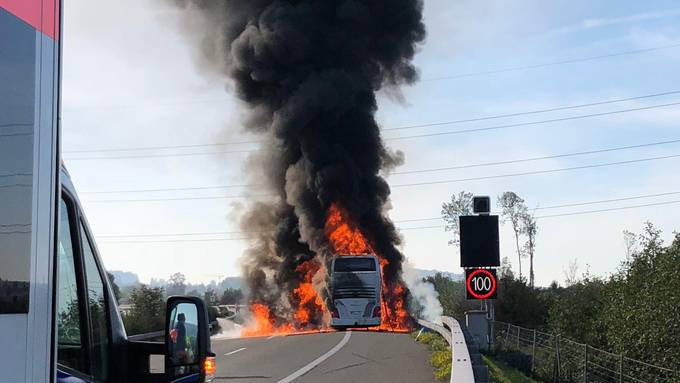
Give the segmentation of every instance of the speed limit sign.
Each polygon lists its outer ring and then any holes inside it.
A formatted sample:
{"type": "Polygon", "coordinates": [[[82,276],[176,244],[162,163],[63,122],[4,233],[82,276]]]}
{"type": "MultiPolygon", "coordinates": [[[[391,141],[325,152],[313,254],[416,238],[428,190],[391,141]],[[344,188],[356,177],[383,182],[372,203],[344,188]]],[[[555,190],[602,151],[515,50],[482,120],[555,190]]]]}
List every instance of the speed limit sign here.
{"type": "Polygon", "coordinates": [[[466,269],[466,299],[472,300],[496,299],[497,286],[496,269],[466,269]]]}

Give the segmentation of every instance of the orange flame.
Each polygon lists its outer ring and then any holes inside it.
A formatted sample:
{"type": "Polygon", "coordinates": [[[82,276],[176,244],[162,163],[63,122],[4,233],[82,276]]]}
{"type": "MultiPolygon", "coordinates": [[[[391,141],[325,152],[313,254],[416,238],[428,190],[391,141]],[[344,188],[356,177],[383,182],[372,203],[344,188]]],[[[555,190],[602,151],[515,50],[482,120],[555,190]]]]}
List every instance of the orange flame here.
{"type": "Polygon", "coordinates": [[[328,238],[336,254],[347,255],[355,255],[373,253],[371,247],[366,239],[359,229],[350,225],[350,221],[346,218],[347,213],[335,204],[332,204],[329,209],[325,227],[328,238]]]}
{"type": "MultiPolygon", "coordinates": [[[[325,302],[314,287],[313,278],[321,268],[321,263],[316,257],[301,263],[295,270],[299,277],[300,283],[292,291],[289,299],[294,308],[292,316],[287,323],[278,323],[267,306],[257,303],[251,303],[250,310],[253,316],[253,323],[242,330],[242,336],[260,336],[327,331],[333,331],[328,326],[328,319],[329,315],[325,302]]],[[[329,208],[324,230],[334,253],[343,256],[374,254],[378,256],[383,276],[385,267],[389,265],[389,261],[380,254],[375,252],[369,241],[355,224],[350,220],[348,212],[336,204],[332,204],[329,208]]],[[[401,281],[386,281],[382,278],[381,326],[369,330],[380,331],[405,332],[411,331],[411,319],[406,309],[405,300],[406,291],[401,281]]]]}
{"type": "MultiPolygon", "coordinates": [[[[346,211],[334,203],[330,206],[325,226],[327,235],[335,253],[341,256],[351,255],[374,254],[378,255],[382,276],[385,268],[390,262],[380,254],[373,251],[373,247],[359,229],[350,220],[346,211]]],[[[406,310],[405,299],[406,290],[401,282],[397,281],[389,284],[383,277],[382,279],[381,325],[370,330],[404,332],[410,331],[410,316],[406,310]]]]}

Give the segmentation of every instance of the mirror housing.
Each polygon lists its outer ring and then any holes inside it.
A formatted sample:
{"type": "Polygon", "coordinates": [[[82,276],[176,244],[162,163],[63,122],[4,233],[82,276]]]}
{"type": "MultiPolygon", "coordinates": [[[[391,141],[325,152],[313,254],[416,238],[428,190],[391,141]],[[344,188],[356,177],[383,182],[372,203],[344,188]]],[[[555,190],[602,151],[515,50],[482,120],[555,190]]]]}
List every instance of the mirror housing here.
{"type": "Polygon", "coordinates": [[[167,301],[166,307],[165,342],[165,372],[169,382],[190,376],[198,378],[193,382],[210,382],[214,379],[215,367],[215,356],[210,349],[210,340],[207,307],[204,301],[198,297],[180,296],[170,296],[167,301]]]}

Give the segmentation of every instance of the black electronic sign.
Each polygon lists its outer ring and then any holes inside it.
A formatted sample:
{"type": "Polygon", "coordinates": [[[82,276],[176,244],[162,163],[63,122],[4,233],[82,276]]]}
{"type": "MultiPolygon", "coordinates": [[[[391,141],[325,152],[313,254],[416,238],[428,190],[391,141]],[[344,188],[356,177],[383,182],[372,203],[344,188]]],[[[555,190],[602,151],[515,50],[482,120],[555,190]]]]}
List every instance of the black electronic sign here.
{"type": "Polygon", "coordinates": [[[497,284],[496,269],[466,269],[466,299],[471,300],[495,299],[497,294],[497,284]]]}
{"type": "Polygon", "coordinates": [[[460,230],[460,241],[461,267],[500,267],[499,244],[499,229],[498,216],[488,215],[480,215],[476,216],[459,216],[460,230]]]}

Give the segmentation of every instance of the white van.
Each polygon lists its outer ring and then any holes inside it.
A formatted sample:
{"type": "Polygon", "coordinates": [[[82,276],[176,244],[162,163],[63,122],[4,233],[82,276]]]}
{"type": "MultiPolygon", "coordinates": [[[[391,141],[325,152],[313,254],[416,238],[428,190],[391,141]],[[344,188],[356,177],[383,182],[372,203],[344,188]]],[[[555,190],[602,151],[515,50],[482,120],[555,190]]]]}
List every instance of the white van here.
{"type": "Polygon", "coordinates": [[[365,255],[337,255],[333,257],[330,270],[331,292],[331,326],[337,328],[360,327],[373,327],[381,325],[381,273],[378,258],[370,253],[365,255]]]}
{"type": "Polygon", "coordinates": [[[59,120],[61,0],[0,1],[0,341],[0,382],[25,383],[46,383],[209,382],[215,377],[215,356],[210,350],[207,311],[204,301],[193,297],[168,297],[165,328],[156,333],[127,336],[113,292],[91,231],[69,175],[61,164],[59,120]]]}

